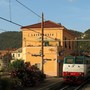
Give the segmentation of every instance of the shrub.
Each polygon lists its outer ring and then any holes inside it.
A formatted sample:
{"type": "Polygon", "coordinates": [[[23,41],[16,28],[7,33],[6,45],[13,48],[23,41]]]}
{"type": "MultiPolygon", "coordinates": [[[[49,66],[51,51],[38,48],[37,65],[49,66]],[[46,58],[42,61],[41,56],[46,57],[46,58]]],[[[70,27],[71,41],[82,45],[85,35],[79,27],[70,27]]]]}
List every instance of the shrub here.
{"type": "Polygon", "coordinates": [[[13,61],[13,62],[9,64],[9,69],[12,70],[24,69],[25,67],[24,61],[22,60],[17,60],[13,61]]]}
{"type": "Polygon", "coordinates": [[[30,66],[23,68],[25,69],[20,69],[12,71],[11,76],[11,77],[15,78],[18,77],[21,81],[24,86],[34,86],[38,84],[45,79],[45,74],[42,73],[37,67],[33,65],[33,66],[28,67],[30,66]]]}
{"type": "Polygon", "coordinates": [[[10,68],[12,69],[11,73],[11,77],[14,78],[19,78],[24,86],[34,86],[38,84],[45,79],[45,74],[44,74],[34,65],[31,66],[29,62],[23,63],[25,62],[21,60],[17,60],[12,63],[11,64],[10,68]]]}
{"type": "Polygon", "coordinates": [[[17,78],[12,78],[14,79],[10,78],[1,78],[0,81],[0,90],[23,90],[23,87],[21,83],[21,80],[17,78]]]}
{"type": "Polygon", "coordinates": [[[11,90],[23,90],[23,86],[21,80],[18,78],[14,78],[10,80],[10,84],[11,88],[10,86],[11,90]]]}

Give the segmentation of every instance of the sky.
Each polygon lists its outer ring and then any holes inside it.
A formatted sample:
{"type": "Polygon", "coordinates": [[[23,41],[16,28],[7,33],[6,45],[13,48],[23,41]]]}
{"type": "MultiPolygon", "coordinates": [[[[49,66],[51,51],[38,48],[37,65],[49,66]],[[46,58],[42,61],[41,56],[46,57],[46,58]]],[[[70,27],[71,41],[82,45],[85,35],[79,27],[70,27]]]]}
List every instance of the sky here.
{"type": "MultiPolygon", "coordinates": [[[[6,19],[10,20],[23,26],[34,24],[40,22],[41,22],[41,18],[39,17],[40,16],[42,15],[42,11],[44,15],[44,19],[46,20],[50,20],[56,23],[60,23],[68,29],[76,30],[77,31],[84,32],[89,29],[90,29],[90,0],[17,0],[26,6],[30,9],[33,10],[36,14],[31,12],[31,11],[27,9],[21,5],[15,0],[0,0],[0,17],[2,17],[6,19]],[[39,16],[37,16],[36,13],[37,14],[39,15],[39,16]]],[[[0,32],[5,31],[20,31],[20,27],[18,26],[1,19],[0,20],[0,32]]]]}

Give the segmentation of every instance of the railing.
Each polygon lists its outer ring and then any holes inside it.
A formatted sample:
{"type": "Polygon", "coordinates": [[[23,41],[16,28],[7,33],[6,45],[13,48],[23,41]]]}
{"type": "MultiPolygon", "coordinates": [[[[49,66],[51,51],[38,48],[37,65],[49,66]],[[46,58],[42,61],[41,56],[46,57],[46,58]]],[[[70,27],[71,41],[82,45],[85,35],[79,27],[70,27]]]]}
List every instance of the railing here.
{"type": "MultiPolygon", "coordinates": [[[[27,45],[27,47],[41,47],[41,45],[27,45]]],[[[44,47],[48,47],[53,46],[51,47],[59,46],[57,45],[44,45],[44,47]]]]}

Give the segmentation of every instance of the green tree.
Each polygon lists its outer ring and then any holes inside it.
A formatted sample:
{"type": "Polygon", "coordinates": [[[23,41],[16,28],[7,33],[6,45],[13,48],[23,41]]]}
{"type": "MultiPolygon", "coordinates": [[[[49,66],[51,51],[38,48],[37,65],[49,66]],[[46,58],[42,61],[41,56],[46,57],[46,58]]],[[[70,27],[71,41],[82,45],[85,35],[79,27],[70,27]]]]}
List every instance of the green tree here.
{"type": "Polygon", "coordinates": [[[0,33],[0,50],[11,49],[20,48],[22,45],[22,33],[21,32],[13,31],[8,31],[6,32],[0,33]]]}
{"type": "Polygon", "coordinates": [[[9,53],[6,53],[3,57],[3,61],[6,63],[10,63],[10,62],[12,58],[11,53],[7,52],[9,53]]]}
{"type": "Polygon", "coordinates": [[[19,59],[16,60],[9,64],[9,69],[13,70],[17,70],[20,69],[18,70],[22,69],[21,70],[25,68],[25,65],[23,60],[17,60],[19,59]]]}

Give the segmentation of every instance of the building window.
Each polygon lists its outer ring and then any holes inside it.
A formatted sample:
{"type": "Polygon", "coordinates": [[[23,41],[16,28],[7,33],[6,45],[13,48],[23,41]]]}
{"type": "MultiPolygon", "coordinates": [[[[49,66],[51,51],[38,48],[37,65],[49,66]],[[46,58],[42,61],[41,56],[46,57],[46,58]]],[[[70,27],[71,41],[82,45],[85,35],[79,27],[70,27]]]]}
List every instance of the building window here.
{"type": "Polygon", "coordinates": [[[57,44],[57,46],[60,46],[60,41],[58,41],[57,44]]]}
{"type": "Polygon", "coordinates": [[[47,34],[44,35],[47,36],[47,34]]]}
{"type": "Polygon", "coordinates": [[[45,46],[49,46],[49,41],[45,41],[44,44],[45,46]]]}
{"type": "Polygon", "coordinates": [[[16,54],[12,54],[12,57],[16,56],[14,55],[16,54]]]}
{"type": "Polygon", "coordinates": [[[20,57],[20,54],[18,54],[18,57],[20,57]]]}
{"type": "Polygon", "coordinates": [[[31,36],[33,36],[32,33],[31,36]]]}
{"type": "Polygon", "coordinates": [[[39,35],[40,34],[36,35],[39,36],[39,35]]]}
{"type": "Polygon", "coordinates": [[[51,34],[50,35],[51,37],[51,34]]]}
{"type": "Polygon", "coordinates": [[[67,42],[66,44],[67,40],[66,42],[67,39],[65,37],[65,48],[67,48],[67,42]]]}

